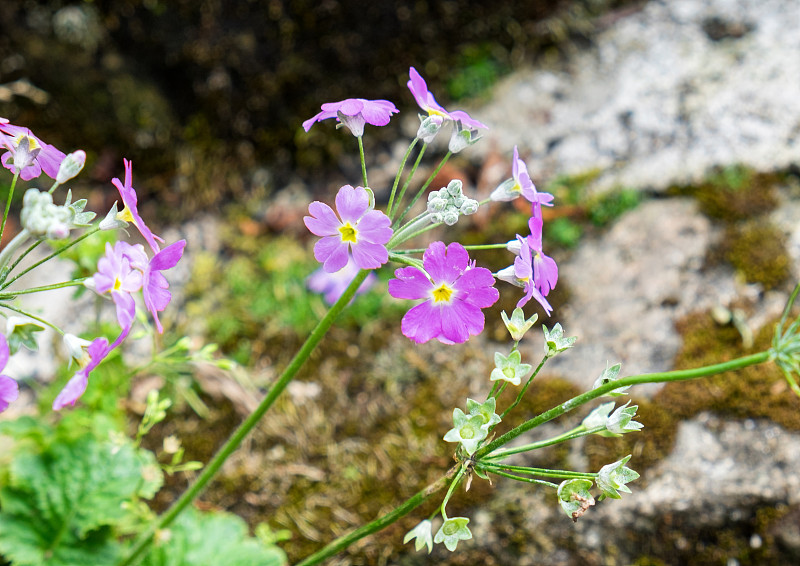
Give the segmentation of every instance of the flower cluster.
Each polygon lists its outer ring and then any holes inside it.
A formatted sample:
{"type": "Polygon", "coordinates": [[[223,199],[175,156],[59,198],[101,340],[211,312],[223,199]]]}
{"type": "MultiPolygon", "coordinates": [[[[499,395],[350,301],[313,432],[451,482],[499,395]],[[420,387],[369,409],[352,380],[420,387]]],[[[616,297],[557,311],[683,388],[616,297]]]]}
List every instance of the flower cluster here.
{"type": "MultiPolygon", "coordinates": [[[[110,298],[116,308],[116,318],[121,330],[114,342],[102,337],[89,341],[62,331],[52,323],[46,323],[63,335],[64,344],[79,368],[54,400],[53,408],[57,410],[75,403],[87,387],[89,375],[129,335],[136,316],[136,294],[141,293],[145,308],[151,313],[157,332],[164,332],[158,316],[171,300],[168,283],[162,272],[175,266],[181,258],[186,243],[183,239],[161,249],[164,240],[152,233],[139,214],[137,196],[132,184],[132,163],[126,159],[124,182],[116,178],[111,181],[119,192],[124,208],[118,213],[116,202],[108,214],[89,234],[102,230],[116,229],[133,223],[144,238],[147,247],[122,241],[106,245],[105,255],[99,259],[96,273],[81,282],[98,294],[110,298]]],[[[1,158],[3,166],[13,172],[12,191],[18,177],[29,182],[43,173],[55,181],[48,192],[33,188],[26,190],[20,215],[23,230],[0,250],[0,267],[3,271],[2,289],[18,278],[5,279],[28,251],[23,252],[15,262],[10,261],[27,240],[66,240],[74,229],[91,228],[95,213],[83,210],[88,202],[84,199],[72,202],[72,193],[68,189],[64,205],[54,204],[53,193],[56,188],[76,176],[85,166],[86,153],[80,150],[67,155],[33,134],[29,129],[11,124],[6,119],[0,118],[0,143],[6,149],[1,158]]],[[[22,346],[32,349],[38,347],[33,333],[45,328],[28,320],[42,320],[14,307],[24,318],[8,317],[7,336],[0,335],[0,366],[4,367],[9,357],[22,346]]],[[[0,412],[18,396],[18,382],[3,374],[0,378],[0,412]]],[[[57,255],[76,242],[64,243],[53,255],[57,255]]],[[[54,286],[79,285],[81,280],[54,286]]],[[[51,286],[31,291],[48,290],[51,286]]]]}

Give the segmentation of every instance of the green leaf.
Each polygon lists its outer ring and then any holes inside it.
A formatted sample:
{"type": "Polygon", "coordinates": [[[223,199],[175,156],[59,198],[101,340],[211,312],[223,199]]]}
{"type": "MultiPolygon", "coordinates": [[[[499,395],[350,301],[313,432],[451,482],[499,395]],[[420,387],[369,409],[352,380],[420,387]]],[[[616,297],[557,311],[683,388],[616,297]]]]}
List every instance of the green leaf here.
{"type": "Polygon", "coordinates": [[[88,434],[74,440],[54,442],[41,452],[18,453],[10,465],[9,484],[0,491],[0,553],[17,566],[46,564],[50,566],[113,563],[118,556],[118,545],[113,538],[113,527],[125,519],[127,512],[123,505],[137,490],[142,482],[140,461],[130,445],[119,447],[88,434]]]}
{"type": "Polygon", "coordinates": [[[201,513],[192,508],[187,508],[169,529],[169,534],[156,543],[142,562],[142,566],[218,566],[222,564],[229,566],[284,566],[287,562],[286,556],[278,546],[264,544],[247,534],[247,527],[244,521],[235,515],[224,513],[201,513]]]}

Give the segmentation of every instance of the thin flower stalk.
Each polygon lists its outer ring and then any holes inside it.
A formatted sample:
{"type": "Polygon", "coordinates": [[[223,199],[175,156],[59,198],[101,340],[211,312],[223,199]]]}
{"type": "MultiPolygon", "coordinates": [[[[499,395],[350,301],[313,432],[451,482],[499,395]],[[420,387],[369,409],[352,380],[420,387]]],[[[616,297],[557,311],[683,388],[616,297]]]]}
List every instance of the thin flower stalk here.
{"type": "Polygon", "coordinates": [[[422,196],[449,159],[453,152],[448,152],[442,159],[438,166],[431,174],[407,207],[402,214],[398,217],[393,226],[395,228],[400,225],[405,216],[409,213],[418,200],[422,196]]]}
{"type": "Polygon", "coordinates": [[[600,426],[588,429],[582,425],[560,435],[544,440],[527,444],[521,446],[494,451],[481,461],[498,460],[514,454],[522,453],[539,449],[581,437],[591,435],[606,430],[606,427],[600,426]]]}
{"type": "Polygon", "coordinates": [[[496,470],[502,470],[530,475],[562,479],[573,479],[582,478],[593,479],[597,477],[597,473],[577,472],[566,470],[558,470],[520,466],[513,466],[498,464],[481,460],[478,466],[486,471],[493,472],[496,470]]]}
{"type": "MultiPolygon", "coordinates": [[[[418,138],[414,138],[407,149],[402,159],[393,183],[387,207],[387,215],[391,218],[393,218],[393,208],[399,181],[408,159],[411,153],[419,140],[418,138]]],[[[405,188],[413,175],[419,162],[419,156],[416,163],[416,164],[410,173],[404,188],[405,188]]],[[[424,152],[426,145],[425,143],[420,151],[420,154],[424,152]]],[[[402,198],[402,193],[398,198],[398,204],[402,198]]]]}
{"type": "Polygon", "coordinates": [[[12,200],[15,189],[16,184],[19,177],[19,170],[17,170],[14,175],[10,186],[2,221],[0,225],[0,242],[3,237],[6,224],[9,214],[12,200]]]}
{"type": "MultiPolygon", "coordinates": [[[[428,145],[424,143],[420,150],[415,161],[415,162],[410,171],[397,198],[396,202],[393,209],[391,209],[391,213],[387,212],[390,218],[394,220],[394,216],[397,212],[404,196],[413,177],[417,170],[423,156],[428,146],[428,145]]],[[[399,171],[397,177],[399,180],[399,171]]]]}
{"type": "Polygon", "coordinates": [[[501,418],[505,418],[506,415],[517,406],[525,394],[533,380],[538,374],[541,369],[548,358],[546,355],[540,362],[538,366],[536,367],[524,386],[519,392],[516,398],[512,404],[502,413],[501,418]]]}
{"type": "Polygon", "coordinates": [[[557,406],[521,424],[510,431],[478,449],[474,457],[479,459],[503,446],[520,435],[560,416],[588,402],[621,387],[649,383],[675,382],[701,378],[760,364],[770,360],[770,352],[765,351],[721,363],[699,368],[636,375],[623,378],[576,396],[557,406]]]}

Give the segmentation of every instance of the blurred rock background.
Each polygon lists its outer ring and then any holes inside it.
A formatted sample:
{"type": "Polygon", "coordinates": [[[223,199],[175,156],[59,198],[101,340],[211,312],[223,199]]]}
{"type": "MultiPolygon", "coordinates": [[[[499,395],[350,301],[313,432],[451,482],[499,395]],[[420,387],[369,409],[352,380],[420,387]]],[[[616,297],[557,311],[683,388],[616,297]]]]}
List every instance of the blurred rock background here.
{"type": "MultiPolygon", "coordinates": [[[[405,85],[409,65],[417,66],[446,107],[463,107],[492,127],[483,141],[453,160],[447,174],[463,179],[468,191],[484,194],[509,175],[511,151],[517,145],[540,189],[553,191],[558,202],[545,226],[546,245],[561,266],[553,319],[580,338],[575,349],[550,364],[520,411],[531,416],[591,386],[606,364],[621,362],[623,375],[688,367],[743,355],[769,343],[771,325],[800,274],[799,138],[800,132],[800,4],[792,0],[735,0],[486,2],[176,1],[37,2],[6,0],[0,15],[0,113],[66,151],[82,146],[89,154],[88,181],[96,211],[117,198],[107,179],[121,174],[121,157],[131,157],[145,213],[198,243],[193,265],[173,277],[184,307],[174,324],[209,337],[249,368],[257,385],[267,386],[322,306],[293,302],[304,274],[312,267],[300,220],[310,197],[359,178],[352,138],[323,123],[305,134],[298,125],[326,101],[355,97],[391,99],[402,111],[393,123],[413,135],[417,113],[405,85]],[[266,279],[283,286],[265,291],[266,279]]],[[[692,564],[790,564],[800,561],[798,444],[800,440],[800,403],[776,371],[760,370],[689,384],[632,391],[646,429],[621,441],[587,440],[566,451],[550,451],[527,464],[595,469],[628,454],[642,477],[620,501],[602,502],[573,526],[548,493],[504,480],[491,487],[479,481],[452,512],[471,516],[474,538],[453,554],[437,547],[431,559],[400,544],[403,534],[433,507],[354,547],[334,564],[692,564]]],[[[395,328],[403,311],[375,299],[370,308],[385,308],[382,320],[346,319],[272,417],[229,465],[206,501],[295,533],[285,546],[293,559],[384,511],[446,470],[452,453],[440,439],[447,430],[451,408],[485,392],[493,351],[505,348],[502,326],[488,322],[486,333],[459,351],[433,343],[412,349],[395,328]]],[[[370,175],[379,196],[406,147],[396,126],[368,131],[370,175]]],[[[524,231],[524,214],[511,210],[481,217],[478,232],[458,232],[458,237],[510,239],[509,226],[524,231]]],[[[245,405],[199,375],[200,389],[219,405],[207,418],[224,433],[245,405]]],[[[172,428],[185,440],[189,458],[206,459],[214,446],[191,436],[208,424],[188,412],[172,428]]],[[[507,286],[489,322],[518,299],[507,286]]],[[[511,261],[500,254],[478,259],[496,270],[511,261]]],[[[541,431],[552,434],[575,424],[576,415],[541,431]]],[[[542,345],[537,337],[524,346],[535,360],[542,345]]]]}

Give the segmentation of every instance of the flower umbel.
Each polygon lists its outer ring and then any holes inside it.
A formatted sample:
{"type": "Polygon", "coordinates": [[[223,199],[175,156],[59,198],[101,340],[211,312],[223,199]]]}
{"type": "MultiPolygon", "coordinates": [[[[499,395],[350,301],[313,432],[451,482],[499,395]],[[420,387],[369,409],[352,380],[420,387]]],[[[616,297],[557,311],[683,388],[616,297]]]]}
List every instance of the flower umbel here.
{"type": "Polygon", "coordinates": [[[315,258],[323,264],[323,269],[329,273],[338,271],[347,265],[350,249],[356,266],[362,269],[375,269],[388,261],[388,252],[385,245],[392,236],[391,221],[384,213],[371,208],[369,194],[365,188],[343,185],[335,198],[336,213],[326,204],[316,201],[309,205],[309,216],[304,217],[305,224],[312,233],[323,238],[314,247],[315,258]]]}
{"type": "Polygon", "coordinates": [[[388,281],[389,293],[395,298],[412,300],[421,299],[425,301],[409,310],[402,319],[401,330],[405,336],[418,343],[424,343],[434,338],[445,344],[465,343],[471,335],[477,335],[483,330],[485,320],[481,309],[489,307],[497,301],[500,293],[493,287],[494,279],[489,269],[476,267],[470,262],[467,250],[456,241],[448,246],[441,242],[433,242],[423,254],[423,271],[414,266],[395,270],[395,279],[388,281]]]}
{"type": "Polygon", "coordinates": [[[356,138],[363,136],[365,123],[377,126],[384,126],[389,123],[391,115],[398,112],[394,104],[385,100],[369,100],[358,98],[352,98],[336,102],[321,104],[321,112],[303,123],[304,130],[308,132],[314,123],[327,119],[336,117],[337,121],[346,126],[356,138]]]}

